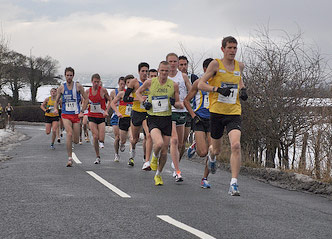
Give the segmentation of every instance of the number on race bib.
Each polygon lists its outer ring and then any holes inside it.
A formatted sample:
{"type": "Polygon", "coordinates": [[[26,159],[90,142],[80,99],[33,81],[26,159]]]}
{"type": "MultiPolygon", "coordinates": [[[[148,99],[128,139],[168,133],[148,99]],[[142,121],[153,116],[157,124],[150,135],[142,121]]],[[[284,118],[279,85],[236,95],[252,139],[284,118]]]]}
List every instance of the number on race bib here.
{"type": "Polygon", "coordinates": [[[95,113],[102,113],[101,104],[99,103],[90,103],[90,112],[95,113]]]}
{"type": "Polygon", "coordinates": [[[230,95],[228,96],[224,96],[220,94],[218,96],[218,102],[226,103],[231,104],[235,104],[237,99],[238,91],[238,85],[236,84],[225,84],[221,86],[224,87],[231,87],[230,91],[231,91],[230,95]]]}
{"type": "Polygon", "coordinates": [[[66,108],[64,109],[67,111],[77,111],[77,104],[74,100],[74,102],[66,102],[65,105],[66,108]]]}
{"type": "Polygon", "coordinates": [[[125,115],[129,115],[130,117],[132,110],[132,104],[127,104],[126,107],[125,115]]]}
{"type": "Polygon", "coordinates": [[[209,106],[209,97],[207,93],[205,96],[204,94],[204,103],[203,107],[206,108],[210,107],[209,106]]]}
{"type": "Polygon", "coordinates": [[[169,109],[169,105],[168,96],[153,96],[152,99],[152,108],[154,113],[163,112],[168,111],[169,109]]]}

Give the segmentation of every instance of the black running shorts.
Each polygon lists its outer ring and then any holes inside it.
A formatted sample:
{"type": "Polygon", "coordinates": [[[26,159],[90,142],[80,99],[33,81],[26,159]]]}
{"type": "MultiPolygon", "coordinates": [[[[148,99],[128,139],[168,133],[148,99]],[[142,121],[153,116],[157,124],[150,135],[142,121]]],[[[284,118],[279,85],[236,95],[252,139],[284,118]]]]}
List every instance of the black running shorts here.
{"type": "Polygon", "coordinates": [[[50,123],[51,125],[53,121],[59,121],[59,116],[52,117],[48,116],[45,116],[45,123],[50,123]]]}
{"type": "Polygon", "coordinates": [[[130,117],[126,117],[122,118],[119,118],[119,129],[124,131],[128,131],[129,127],[130,127],[130,123],[131,119],[130,117]]]}
{"type": "Polygon", "coordinates": [[[157,128],[161,131],[162,135],[169,136],[171,136],[172,130],[172,117],[170,116],[154,116],[148,115],[147,122],[149,128],[149,132],[153,131],[152,130],[152,129],[157,128]]]}
{"type": "Polygon", "coordinates": [[[205,119],[203,117],[201,122],[200,120],[196,125],[193,121],[193,130],[196,131],[202,131],[208,133],[206,132],[210,132],[210,120],[209,118],[205,119]]]}
{"type": "Polygon", "coordinates": [[[131,120],[133,125],[136,126],[142,126],[143,121],[147,118],[147,113],[145,112],[138,112],[133,110],[131,116],[131,120]]]}
{"type": "Polygon", "coordinates": [[[222,137],[225,126],[226,128],[227,134],[231,131],[236,129],[241,131],[241,116],[239,115],[225,115],[214,113],[210,113],[210,121],[211,137],[214,139],[219,139],[222,137]]]}
{"type": "Polygon", "coordinates": [[[98,124],[105,123],[105,118],[100,118],[92,117],[88,117],[88,121],[91,122],[92,122],[98,125],[98,124]]]}

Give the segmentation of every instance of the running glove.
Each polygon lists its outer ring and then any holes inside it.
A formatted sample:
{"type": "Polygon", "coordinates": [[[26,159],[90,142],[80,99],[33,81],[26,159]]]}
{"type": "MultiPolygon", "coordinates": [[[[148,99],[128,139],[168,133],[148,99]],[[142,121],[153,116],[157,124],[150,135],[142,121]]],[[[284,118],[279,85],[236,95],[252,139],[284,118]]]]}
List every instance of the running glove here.
{"type": "Polygon", "coordinates": [[[175,102],[175,98],[171,97],[169,99],[171,105],[174,106],[175,102]]]}
{"type": "Polygon", "coordinates": [[[201,120],[202,121],[201,117],[200,117],[197,115],[193,118],[194,124],[198,124],[201,120]]]}
{"type": "Polygon", "coordinates": [[[241,100],[246,101],[248,98],[247,92],[246,88],[242,88],[239,93],[241,93],[239,95],[240,99],[243,99],[241,100]]]}
{"type": "Polygon", "coordinates": [[[232,88],[228,87],[224,87],[222,88],[218,87],[217,92],[224,96],[226,96],[226,97],[230,95],[231,94],[231,90],[230,89],[232,88]]]}
{"type": "Polygon", "coordinates": [[[143,104],[143,105],[146,110],[150,110],[152,106],[152,103],[151,103],[147,101],[146,100],[143,104]]]}

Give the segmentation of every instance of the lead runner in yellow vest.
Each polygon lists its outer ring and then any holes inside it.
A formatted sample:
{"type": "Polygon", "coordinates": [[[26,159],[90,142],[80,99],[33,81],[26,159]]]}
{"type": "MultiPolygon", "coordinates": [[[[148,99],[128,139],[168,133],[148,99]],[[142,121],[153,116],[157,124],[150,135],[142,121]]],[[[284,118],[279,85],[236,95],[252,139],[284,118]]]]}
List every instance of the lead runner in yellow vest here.
{"type": "Polygon", "coordinates": [[[45,113],[45,131],[48,136],[51,132],[51,128],[52,130],[52,134],[51,149],[55,149],[54,144],[57,132],[59,120],[59,115],[58,113],[54,113],[55,102],[57,93],[57,89],[56,88],[52,88],[50,92],[51,96],[46,98],[43,102],[40,107],[45,113]]]}
{"type": "Polygon", "coordinates": [[[150,133],[153,143],[153,150],[151,162],[151,169],[156,170],[156,174],[154,178],[156,186],[163,185],[163,181],[161,177],[161,173],[166,162],[167,158],[167,152],[172,131],[172,112],[171,108],[172,104],[176,108],[183,108],[183,105],[179,98],[179,88],[178,84],[173,82],[168,76],[171,67],[167,61],[162,61],[159,65],[159,76],[145,81],[141,87],[136,92],[136,97],[144,106],[147,111],[148,116],[147,121],[150,133]],[[143,92],[149,88],[149,93],[147,101],[143,96],[143,92]],[[159,160],[159,166],[158,163],[158,158],[159,160]]]}
{"type": "Polygon", "coordinates": [[[240,194],[237,180],[240,169],[241,159],[241,148],[240,144],[241,132],[241,106],[240,99],[245,101],[248,98],[245,87],[242,80],[242,73],[244,68],[244,64],[235,60],[235,56],[237,51],[237,40],[233,37],[230,36],[223,39],[221,49],[224,54],[224,58],[213,60],[209,65],[206,72],[199,82],[198,87],[201,90],[210,92],[209,95],[209,104],[211,133],[212,143],[209,149],[209,159],[208,166],[211,173],[215,173],[217,165],[216,164],[216,156],[221,152],[221,139],[225,126],[230,141],[231,149],[231,156],[230,160],[232,176],[229,190],[229,194],[233,196],[239,196],[240,194]]]}

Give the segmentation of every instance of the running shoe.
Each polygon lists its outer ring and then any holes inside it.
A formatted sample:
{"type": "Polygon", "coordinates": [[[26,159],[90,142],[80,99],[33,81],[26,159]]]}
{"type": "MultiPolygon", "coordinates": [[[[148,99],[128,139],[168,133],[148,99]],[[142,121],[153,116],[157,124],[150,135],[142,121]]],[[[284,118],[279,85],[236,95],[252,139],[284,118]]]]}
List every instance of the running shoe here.
{"type": "Polygon", "coordinates": [[[177,173],[176,172],[175,181],[178,182],[182,182],[183,180],[182,175],[181,177],[181,172],[177,173]]]}
{"type": "Polygon", "coordinates": [[[150,166],[151,168],[151,170],[156,171],[158,167],[158,158],[154,156],[154,155],[153,153],[150,166]]]}
{"type": "Polygon", "coordinates": [[[161,175],[155,175],[154,179],[155,181],[155,185],[157,186],[161,185],[159,186],[163,185],[163,181],[161,175]]]}
{"type": "Polygon", "coordinates": [[[54,144],[50,144],[52,145],[50,146],[53,151],[55,149],[54,144]]]}
{"type": "Polygon", "coordinates": [[[133,167],[134,165],[134,159],[133,158],[129,158],[129,160],[128,165],[133,167]]]}
{"type": "Polygon", "coordinates": [[[57,141],[59,144],[61,142],[60,138],[58,138],[57,141]]]}
{"type": "Polygon", "coordinates": [[[238,184],[234,183],[231,185],[230,186],[228,194],[232,196],[240,196],[240,192],[238,188],[238,184]]]}
{"type": "Polygon", "coordinates": [[[82,142],[82,139],[79,139],[79,143],[81,146],[82,142]]]}
{"type": "Polygon", "coordinates": [[[100,157],[97,157],[94,163],[95,164],[100,164],[101,162],[100,157]]]}
{"type": "Polygon", "coordinates": [[[217,169],[217,164],[216,160],[214,161],[210,161],[210,159],[209,157],[208,163],[208,167],[209,171],[213,174],[215,174],[217,169]]]}
{"type": "Polygon", "coordinates": [[[125,144],[120,144],[120,151],[123,152],[124,152],[125,148],[125,144]]]}
{"type": "Polygon", "coordinates": [[[103,142],[99,142],[99,147],[100,149],[104,148],[104,143],[103,142]]]}
{"type": "Polygon", "coordinates": [[[142,167],[142,170],[149,171],[151,170],[150,163],[149,161],[148,161],[144,163],[142,167]]]}
{"type": "Polygon", "coordinates": [[[87,137],[86,135],[85,140],[87,143],[90,142],[88,135],[87,137]]]}
{"type": "Polygon", "coordinates": [[[188,148],[187,153],[188,158],[192,158],[194,155],[196,151],[196,142],[194,141],[192,145],[188,148]]]}
{"type": "Polygon", "coordinates": [[[68,161],[66,167],[72,167],[72,163],[73,165],[72,160],[73,159],[68,159],[68,161]]]}
{"type": "Polygon", "coordinates": [[[121,157],[117,154],[115,154],[114,162],[119,162],[120,158],[121,157]]]}
{"type": "Polygon", "coordinates": [[[208,188],[210,188],[211,187],[207,179],[205,178],[204,177],[201,181],[201,187],[205,189],[208,188]]]}

